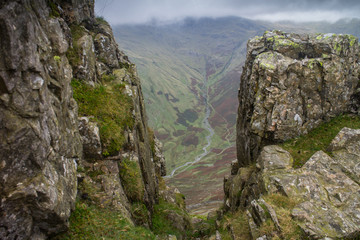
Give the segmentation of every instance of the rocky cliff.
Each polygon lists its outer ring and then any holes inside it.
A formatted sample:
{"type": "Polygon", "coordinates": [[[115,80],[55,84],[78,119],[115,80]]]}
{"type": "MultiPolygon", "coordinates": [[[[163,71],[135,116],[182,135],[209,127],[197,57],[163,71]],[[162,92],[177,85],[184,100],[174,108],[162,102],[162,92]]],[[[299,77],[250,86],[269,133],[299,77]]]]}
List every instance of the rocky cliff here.
{"type": "Polygon", "coordinates": [[[247,58],[241,78],[239,93],[239,102],[237,126],[237,157],[240,166],[246,166],[255,161],[262,146],[271,143],[280,142],[307,133],[325,120],[345,112],[358,111],[359,95],[358,91],[359,83],[359,47],[358,40],[350,35],[320,34],[309,35],[289,34],[277,31],[267,32],[261,37],[252,38],[248,43],[247,58]]]}
{"type": "Polygon", "coordinates": [[[358,150],[360,141],[359,130],[342,127],[347,125],[360,128],[359,107],[360,67],[359,43],[357,39],[349,35],[320,34],[312,35],[299,35],[273,31],[249,40],[247,59],[241,79],[239,94],[240,101],[237,130],[237,148],[238,160],[232,163],[231,175],[224,179],[224,190],[225,194],[224,209],[231,212],[242,211],[245,220],[248,224],[252,239],[270,239],[274,238],[289,239],[357,239],[360,235],[360,222],[359,176],[357,172],[360,162],[358,150]]]}
{"type": "Polygon", "coordinates": [[[122,212],[130,222],[137,222],[136,215],[131,209],[130,203],[136,201],[145,205],[145,217],[139,224],[151,227],[151,216],[159,197],[158,179],[165,174],[164,161],[154,136],[149,132],[140,84],[135,67],[118,48],[109,25],[103,19],[94,17],[94,2],[82,0],[61,1],[30,0],[2,1],[0,5],[0,52],[0,187],[0,239],[44,239],[67,229],[71,212],[74,208],[76,198],[104,207],[111,207],[122,212]],[[137,177],[133,182],[126,178],[130,170],[137,177]],[[103,103],[105,107],[96,106],[103,103]]]}
{"type": "Polygon", "coordinates": [[[265,239],[275,237],[290,239],[308,238],[313,239],[357,239],[360,235],[360,197],[359,193],[360,189],[358,169],[360,165],[359,148],[360,141],[359,134],[360,129],[355,130],[345,127],[339,132],[326,149],[327,153],[321,150],[314,153],[300,169],[293,169],[293,158],[289,152],[276,145],[268,145],[263,148],[257,160],[257,166],[253,168],[240,168],[238,173],[226,180],[225,185],[227,200],[225,207],[234,212],[238,206],[244,209],[252,238],[256,239],[265,235],[265,239]]]}

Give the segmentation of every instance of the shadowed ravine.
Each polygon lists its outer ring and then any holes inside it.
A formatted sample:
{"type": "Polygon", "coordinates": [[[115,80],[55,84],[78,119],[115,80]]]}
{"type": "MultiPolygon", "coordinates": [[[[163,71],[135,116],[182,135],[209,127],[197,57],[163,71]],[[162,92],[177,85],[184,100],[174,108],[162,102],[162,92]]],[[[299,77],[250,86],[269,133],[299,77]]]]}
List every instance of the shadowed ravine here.
{"type": "Polygon", "coordinates": [[[194,161],[190,161],[180,166],[175,168],[171,173],[170,175],[166,176],[166,178],[169,178],[174,176],[177,171],[183,168],[184,168],[182,171],[186,170],[188,167],[198,162],[209,153],[211,149],[208,148],[210,147],[212,140],[212,136],[214,135],[214,131],[210,124],[208,119],[209,119],[211,111],[210,107],[208,103],[208,88],[207,83],[208,77],[206,76],[206,72],[205,70],[204,82],[202,91],[202,95],[204,99],[205,111],[205,116],[202,123],[203,127],[210,133],[206,137],[207,144],[201,149],[203,149],[203,153],[195,157],[194,161]]]}

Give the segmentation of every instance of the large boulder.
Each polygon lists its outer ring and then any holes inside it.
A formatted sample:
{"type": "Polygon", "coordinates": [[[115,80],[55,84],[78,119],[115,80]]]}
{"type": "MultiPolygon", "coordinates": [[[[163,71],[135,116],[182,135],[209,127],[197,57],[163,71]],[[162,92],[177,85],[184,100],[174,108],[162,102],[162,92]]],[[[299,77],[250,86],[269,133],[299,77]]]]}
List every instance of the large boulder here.
{"type": "Polygon", "coordinates": [[[237,128],[237,156],[240,167],[245,167],[256,160],[262,146],[290,139],[300,135],[305,134],[325,120],[344,112],[356,111],[356,96],[359,85],[359,48],[358,39],[350,35],[320,34],[311,35],[289,34],[278,31],[264,33],[263,37],[256,37],[248,41],[247,60],[242,74],[239,95],[239,102],[237,128]]]}
{"type": "MultiPolygon", "coordinates": [[[[291,166],[285,157],[281,166],[288,165],[288,169],[273,169],[263,173],[262,176],[265,186],[266,192],[271,193],[281,193],[299,202],[292,211],[292,215],[304,232],[312,238],[318,239],[326,237],[335,238],[351,238],[360,236],[360,189],[358,172],[355,168],[359,168],[360,162],[359,146],[360,142],[360,131],[347,128],[343,128],[330,145],[329,149],[335,149],[332,153],[332,157],[322,151],[316,152],[305,164],[302,168],[294,170],[289,168],[291,166]]],[[[281,159],[277,156],[273,158],[261,159],[269,164],[274,159],[281,159]]]]}

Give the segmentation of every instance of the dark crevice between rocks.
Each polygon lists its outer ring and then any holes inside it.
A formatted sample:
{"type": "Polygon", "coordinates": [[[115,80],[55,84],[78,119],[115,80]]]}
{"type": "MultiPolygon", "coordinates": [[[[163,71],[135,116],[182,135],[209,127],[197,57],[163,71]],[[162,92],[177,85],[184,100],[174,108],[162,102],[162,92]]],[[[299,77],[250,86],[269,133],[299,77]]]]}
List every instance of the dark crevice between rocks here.
{"type": "Polygon", "coordinates": [[[356,88],[357,89],[355,93],[350,97],[350,101],[349,108],[350,112],[351,112],[355,114],[360,114],[360,80],[359,78],[358,84],[356,88]]]}

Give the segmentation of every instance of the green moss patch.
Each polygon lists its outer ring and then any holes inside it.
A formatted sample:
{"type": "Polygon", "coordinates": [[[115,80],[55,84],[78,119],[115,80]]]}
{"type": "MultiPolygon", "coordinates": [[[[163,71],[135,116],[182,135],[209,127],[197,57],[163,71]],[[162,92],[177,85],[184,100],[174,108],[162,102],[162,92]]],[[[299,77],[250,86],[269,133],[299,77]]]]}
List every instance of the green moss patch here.
{"type": "Polygon", "coordinates": [[[149,220],[148,210],[144,204],[140,202],[136,202],[131,205],[131,213],[134,220],[137,225],[144,225],[148,224],[149,220]]]}
{"type": "Polygon", "coordinates": [[[127,128],[132,128],[134,124],[134,120],[132,116],[132,101],[130,97],[123,92],[124,85],[117,85],[111,86],[101,85],[94,87],[92,87],[78,80],[74,79],[71,83],[74,93],[73,95],[79,106],[79,116],[94,116],[94,120],[99,124],[101,141],[103,146],[103,156],[112,155],[117,153],[122,147],[125,142],[124,131],[127,128]]]}
{"type": "Polygon", "coordinates": [[[191,216],[200,219],[202,219],[202,221],[198,223],[195,223],[193,227],[195,229],[192,235],[193,238],[198,239],[209,239],[205,237],[209,237],[216,234],[216,217],[218,216],[214,216],[209,218],[203,215],[193,215],[191,216]]]}
{"type": "Polygon", "coordinates": [[[343,127],[347,127],[356,129],[360,128],[360,116],[345,115],[341,115],[334,118],[330,121],[322,124],[318,127],[309,132],[308,134],[288,141],[281,145],[285,150],[289,151],[293,158],[294,162],[293,166],[296,168],[303,166],[310,157],[316,152],[320,150],[325,151],[333,139],[343,127]]]}
{"type": "Polygon", "coordinates": [[[219,230],[223,239],[226,240],[231,240],[232,238],[228,228],[229,225],[233,226],[234,235],[238,238],[235,239],[243,240],[252,239],[246,213],[240,210],[235,213],[227,213],[221,221],[221,225],[219,230]]]}
{"type": "Polygon", "coordinates": [[[181,193],[176,193],[175,196],[175,201],[178,206],[183,209],[185,209],[186,205],[185,200],[185,196],[181,193]]]}
{"type": "Polygon", "coordinates": [[[73,67],[81,64],[81,50],[77,43],[80,38],[86,34],[85,29],[83,26],[79,25],[71,25],[70,28],[72,36],[72,46],[68,48],[66,55],[70,63],[73,67]]]}
{"type": "Polygon", "coordinates": [[[265,234],[272,237],[272,239],[306,239],[302,231],[296,222],[292,219],[291,214],[292,209],[297,205],[297,202],[281,194],[276,193],[274,194],[270,194],[263,197],[266,202],[272,206],[275,211],[280,225],[282,229],[282,236],[279,236],[277,232],[274,224],[270,218],[260,227],[260,231],[261,235],[265,234]]]}
{"type": "Polygon", "coordinates": [[[139,165],[137,162],[129,160],[130,159],[126,158],[119,162],[119,172],[121,181],[124,188],[124,190],[127,196],[131,202],[142,202],[143,200],[144,192],[144,188],[142,180],[142,177],[139,165]]]}
{"type": "Polygon", "coordinates": [[[158,204],[154,206],[154,212],[152,218],[153,228],[153,232],[158,235],[175,235],[179,238],[180,236],[184,236],[185,233],[189,237],[191,234],[189,227],[190,227],[190,218],[188,214],[183,209],[178,206],[177,205],[166,202],[164,199],[160,199],[158,204]],[[188,232],[186,233],[182,232],[174,226],[172,222],[168,219],[168,214],[172,213],[170,212],[173,212],[178,215],[183,217],[185,220],[187,226],[188,224],[188,229],[187,227],[188,232]]]}
{"type": "Polygon", "coordinates": [[[103,16],[99,16],[95,18],[96,22],[99,24],[105,24],[109,25],[107,21],[105,20],[103,16]]]}
{"type": "Polygon", "coordinates": [[[152,152],[152,156],[155,157],[155,137],[153,129],[152,130],[149,126],[148,128],[148,135],[150,146],[152,152]]]}
{"type": "Polygon", "coordinates": [[[70,221],[70,227],[67,233],[54,237],[53,240],[64,240],[73,239],[71,240],[96,239],[156,239],[155,235],[148,229],[143,227],[135,227],[124,218],[121,213],[113,210],[101,208],[91,205],[85,203],[80,201],[81,202],[77,202],[75,211],[71,214],[70,221]]]}
{"type": "Polygon", "coordinates": [[[60,13],[59,13],[57,5],[52,1],[50,1],[48,2],[50,9],[49,16],[52,18],[56,18],[60,17],[60,13]]]}

